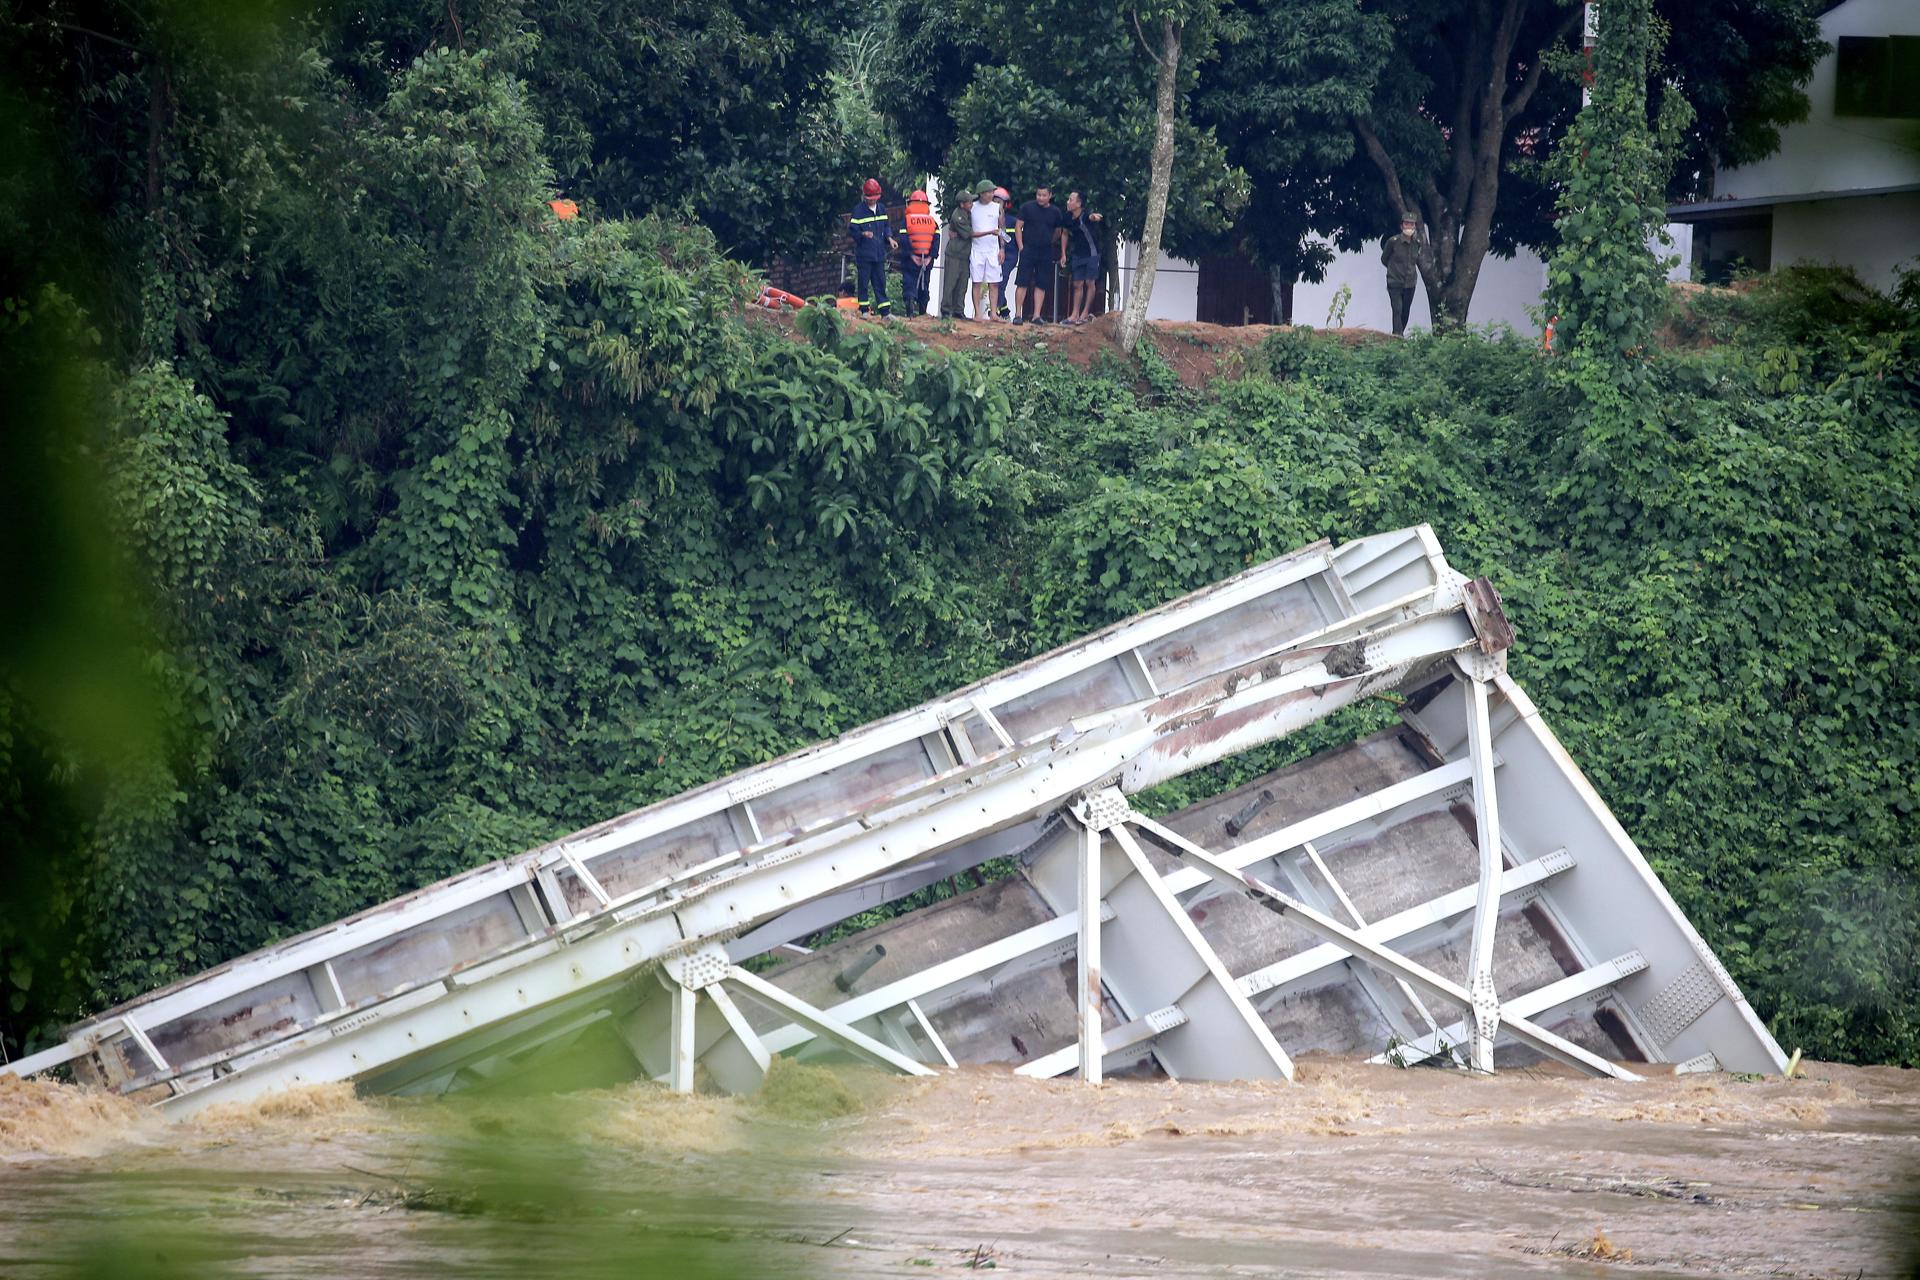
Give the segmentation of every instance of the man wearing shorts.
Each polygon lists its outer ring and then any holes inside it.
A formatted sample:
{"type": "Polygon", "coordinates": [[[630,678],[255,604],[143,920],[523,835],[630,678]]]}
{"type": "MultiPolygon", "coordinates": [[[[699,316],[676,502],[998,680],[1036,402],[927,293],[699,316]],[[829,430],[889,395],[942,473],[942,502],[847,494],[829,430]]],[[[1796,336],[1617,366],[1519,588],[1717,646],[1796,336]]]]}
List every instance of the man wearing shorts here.
{"type": "Polygon", "coordinates": [[[1065,220],[1061,210],[1053,205],[1050,187],[1041,186],[1036,190],[1035,199],[1021,206],[1016,216],[1015,233],[1019,254],[1014,324],[1022,324],[1029,292],[1034,296],[1033,318],[1035,323],[1047,323],[1044,312],[1047,290],[1055,265],[1061,261],[1060,232],[1065,220]]]}
{"type": "Polygon", "coordinates": [[[1076,191],[1069,194],[1066,205],[1067,219],[1064,229],[1069,260],[1072,297],[1071,313],[1064,323],[1068,325],[1081,325],[1089,322],[1093,295],[1102,275],[1102,257],[1099,225],[1105,220],[1102,214],[1087,212],[1082,194],[1076,191]]]}
{"type": "Polygon", "coordinates": [[[1000,282],[1003,253],[1001,237],[1001,207],[993,198],[994,184],[984,180],[976,186],[976,200],[968,206],[971,246],[969,261],[969,276],[975,296],[975,320],[989,323],[993,317],[993,298],[995,287],[1000,282]]]}

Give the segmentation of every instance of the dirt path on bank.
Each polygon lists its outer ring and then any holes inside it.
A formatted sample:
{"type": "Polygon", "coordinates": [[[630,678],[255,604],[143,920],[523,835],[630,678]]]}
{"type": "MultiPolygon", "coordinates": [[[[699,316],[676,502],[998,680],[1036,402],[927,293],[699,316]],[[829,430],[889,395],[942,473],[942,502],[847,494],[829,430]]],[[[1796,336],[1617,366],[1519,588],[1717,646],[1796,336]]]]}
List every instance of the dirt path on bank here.
{"type": "MultiPolygon", "coordinates": [[[[902,339],[942,349],[992,355],[1024,354],[1056,356],[1081,369],[1091,368],[1104,355],[1121,359],[1117,338],[1118,313],[1108,313],[1083,326],[984,324],[967,320],[941,321],[921,316],[881,322],[851,319],[854,324],[882,324],[902,339]]],[[[1235,378],[1245,371],[1248,353],[1274,334],[1295,331],[1295,327],[1263,325],[1230,326],[1202,323],[1155,321],[1149,325],[1156,349],[1189,388],[1199,390],[1217,377],[1235,378]]],[[[1299,329],[1350,345],[1396,341],[1390,335],[1365,328],[1299,329]]],[[[794,313],[748,309],[751,322],[793,330],[794,313]]]]}
{"type": "Polygon", "coordinates": [[[495,1275],[724,1276],[910,1275],[983,1269],[1030,1276],[1405,1276],[1573,1275],[1911,1277],[1920,1230],[1920,1072],[1813,1065],[1795,1082],[1698,1075],[1621,1085],[1537,1070],[1485,1078],[1306,1059],[1295,1086],[1115,1081],[1098,1090],[971,1069],[919,1083],[798,1068],[762,1099],[678,1098],[647,1085],[546,1099],[360,1100],[335,1087],[171,1127],[121,1104],[37,1084],[0,1090],[0,1275],[30,1277],[121,1272],[71,1268],[136,1243],[190,1264],[179,1275],[495,1275]]]}

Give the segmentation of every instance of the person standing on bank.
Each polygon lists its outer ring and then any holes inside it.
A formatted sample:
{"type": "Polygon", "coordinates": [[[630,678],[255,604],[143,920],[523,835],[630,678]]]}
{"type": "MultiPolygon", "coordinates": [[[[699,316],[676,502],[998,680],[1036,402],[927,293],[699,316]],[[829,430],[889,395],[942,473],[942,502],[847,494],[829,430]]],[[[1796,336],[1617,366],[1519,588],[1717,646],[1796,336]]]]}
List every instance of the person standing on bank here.
{"type": "Polygon", "coordinates": [[[965,319],[965,299],[968,289],[972,247],[970,210],[975,202],[958,189],[949,194],[943,186],[943,197],[947,210],[944,235],[944,255],[942,259],[942,315],[948,318],[965,319]]]}
{"type": "Polygon", "coordinates": [[[1007,285],[1013,282],[1017,271],[1019,251],[1011,223],[1012,211],[1010,194],[1005,188],[996,186],[992,196],[1000,211],[1001,271],[1000,282],[995,285],[994,293],[995,297],[994,314],[1001,320],[1009,319],[1011,313],[1007,300],[1007,285]]]}
{"type": "Polygon", "coordinates": [[[890,315],[891,309],[887,286],[887,265],[890,246],[896,243],[890,215],[882,201],[882,187],[877,179],[868,179],[864,184],[862,201],[849,216],[849,233],[853,244],[856,273],[856,293],[860,314],[890,315]]]}
{"type": "Polygon", "coordinates": [[[1002,237],[1002,207],[994,198],[995,186],[985,179],[977,185],[977,199],[968,207],[971,243],[969,277],[973,284],[976,320],[984,323],[994,320],[994,298],[1001,276],[1004,253],[1002,237]]]}
{"type": "Polygon", "coordinates": [[[1015,218],[1015,235],[1019,253],[1019,266],[1013,324],[1023,324],[1029,292],[1034,296],[1033,319],[1036,324],[1048,323],[1044,311],[1050,279],[1062,259],[1061,230],[1066,218],[1060,209],[1052,204],[1051,188],[1043,186],[1036,188],[1035,198],[1020,207],[1015,218]]]}
{"type": "Polygon", "coordinates": [[[927,193],[917,189],[909,195],[905,210],[905,236],[900,250],[899,267],[902,278],[904,314],[909,318],[927,313],[929,278],[938,249],[938,220],[931,214],[927,193]]]}
{"type": "Polygon", "coordinates": [[[1067,220],[1063,229],[1070,263],[1071,311],[1064,324],[1074,326],[1086,324],[1092,319],[1090,311],[1095,290],[1102,276],[1102,247],[1099,233],[1105,216],[1087,211],[1082,193],[1075,191],[1068,194],[1066,205],[1067,220]]]}
{"type": "Polygon", "coordinates": [[[1403,214],[1398,234],[1385,238],[1380,259],[1386,267],[1387,284],[1392,310],[1392,331],[1395,336],[1404,336],[1420,268],[1426,260],[1428,248],[1418,231],[1417,215],[1409,210],[1403,214]]]}

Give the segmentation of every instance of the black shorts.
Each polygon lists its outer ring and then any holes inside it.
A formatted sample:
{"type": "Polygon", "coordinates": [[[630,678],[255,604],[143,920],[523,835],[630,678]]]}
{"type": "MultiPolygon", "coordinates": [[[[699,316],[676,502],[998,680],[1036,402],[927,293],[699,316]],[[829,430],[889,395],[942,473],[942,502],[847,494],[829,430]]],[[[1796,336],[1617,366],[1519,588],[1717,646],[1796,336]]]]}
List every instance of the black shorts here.
{"type": "Polygon", "coordinates": [[[1036,250],[1022,252],[1017,269],[1017,284],[1024,287],[1052,288],[1054,258],[1036,250]]]}
{"type": "Polygon", "coordinates": [[[1101,258],[1093,255],[1074,256],[1071,261],[1071,279],[1076,282],[1090,282],[1098,280],[1101,275],[1101,258]]]}

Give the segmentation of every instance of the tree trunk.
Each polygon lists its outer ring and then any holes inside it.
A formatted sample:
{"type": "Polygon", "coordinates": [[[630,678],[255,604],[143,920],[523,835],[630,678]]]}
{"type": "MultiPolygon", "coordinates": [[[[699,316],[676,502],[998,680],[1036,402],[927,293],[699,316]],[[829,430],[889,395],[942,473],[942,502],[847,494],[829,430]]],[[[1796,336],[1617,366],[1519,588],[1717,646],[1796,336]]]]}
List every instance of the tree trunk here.
{"type": "Polygon", "coordinates": [[[148,78],[148,109],[145,166],[145,211],[150,217],[159,213],[163,190],[163,174],[166,161],[166,144],[173,108],[169,57],[163,47],[152,56],[148,78]]]}
{"type": "Polygon", "coordinates": [[[1119,339],[1122,350],[1131,356],[1145,330],[1170,189],[1174,158],[1174,118],[1179,57],[1181,50],[1181,29],[1169,15],[1162,20],[1162,52],[1155,57],[1158,64],[1155,137],[1151,157],[1150,189],[1137,269],[1120,325],[1119,339]]]}
{"type": "Polygon", "coordinates": [[[1419,266],[1436,332],[1464,325],[1478,276],[1491,245],[1491,224],[1496,208],[1509,127],[1534,94],[1547,60],[1545,53],[1570,32],[1583,11],[1574,4],[1539,50],[1516,51],[1516,40],[1531,0],[1506,0],[1496,15],[1492,0],[1478,0],[1461,62],[1467,69],[1449,115],[1429,121],[1444,140],[1447,161],[1434,172],[1420,175],[1418,190],[1403,181],[1398,167],[1368,120],[1355,118],[1352,125],[1367,154],[1381,174],[1396,218],[1407,209],[1420,213],[1432,249],[1419,266]]]}
{"type": "Polygon", "coordinates": [[[1293,274],[1278,267],[1268,269],[1272,294],[1274,323],[1282,325],[1292,325],[1294,294],[1297,280],[1293,274]]]}

